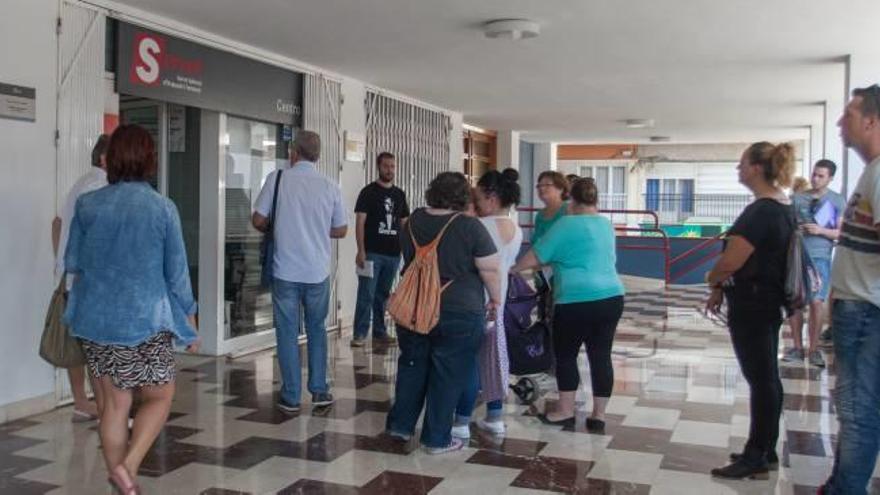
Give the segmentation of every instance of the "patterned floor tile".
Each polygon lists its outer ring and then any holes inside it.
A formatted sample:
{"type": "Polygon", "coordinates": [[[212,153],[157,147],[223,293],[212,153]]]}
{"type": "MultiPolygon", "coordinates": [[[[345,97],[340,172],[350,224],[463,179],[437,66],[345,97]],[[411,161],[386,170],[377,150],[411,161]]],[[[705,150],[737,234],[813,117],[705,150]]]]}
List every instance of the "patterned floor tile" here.
{"type": "Polygon", "coordinates": [[[653,482],[662,462],[663,455],[612,449],[607,449],[601,460],[597,461],[593,469],[590,473],[590,477],[607,480],[649,485],[653,482]]]}
{"type": "MultiPolygon", "coordinates": [[[[292,417],[275,409],[280,384],[276,358],[271,350],[234,360],[181,356],[177,397],[172,408],[174,414],[146,458],[139,475],[145,492],[168,494],[365,493],[369,494],[424,493],[532,494],[563,493],[788,494],[813,493],[829,472],[838,428],[831,391],[835,381],[833,361],[825,371],[802,364],[782,364],[780,371],[785,391],[780,450],[783,469],[765,482],[720,482],[709,477],[709,470],[727,463],[729,453],[743,448],[748,431],[748,388],[739,371],[726,329],[706,320],[696,310],[705,298],[705,287],[673,287],[668,290],[632,291],[614,343],[615,382],[603,436],[585,432],[585,418],[592,405],[586,359],[579,359],[585,386],[579,391],[576,427],[564,428],[542,425],[534,416],[558,398],[553,376],[539,376],[542,398],[531,406],[520,404],[511,396],[505,405],[507,436],[491,436],[474,428],[467,448],[441,456],[428,455],[414,440],[404,444],[384,435],[384,420],[393,398],[398,348],[372,345],[352,350],[347,337],[330,339],[330,379],[338,402],[331,408],[314,409],[305,393],[302,412],[292,417]]],[[[107,491],[106,474],[94,425],[71,424],[69,408],[0,426],[0,493],[92,494],[107,491]]],[[[485,414],[481,405],[473,417],[485,414]]]]}

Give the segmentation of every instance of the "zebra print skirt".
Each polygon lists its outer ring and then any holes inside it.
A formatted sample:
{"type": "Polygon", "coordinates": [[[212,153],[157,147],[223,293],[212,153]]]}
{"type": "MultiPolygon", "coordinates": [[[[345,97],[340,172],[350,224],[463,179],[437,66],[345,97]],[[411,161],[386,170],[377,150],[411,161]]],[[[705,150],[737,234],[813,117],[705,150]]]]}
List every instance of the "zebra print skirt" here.
{"type": "Polygon", "coordinates": [[[127,389],[166,384],[174,380],[176,374],[172,333],[164,331],[155,335],[148,340],[132,347],[119,345],[105,345],[86,340],[81,340],[90,372],[95,377],[109,376],[116,388],[127,389]]]}

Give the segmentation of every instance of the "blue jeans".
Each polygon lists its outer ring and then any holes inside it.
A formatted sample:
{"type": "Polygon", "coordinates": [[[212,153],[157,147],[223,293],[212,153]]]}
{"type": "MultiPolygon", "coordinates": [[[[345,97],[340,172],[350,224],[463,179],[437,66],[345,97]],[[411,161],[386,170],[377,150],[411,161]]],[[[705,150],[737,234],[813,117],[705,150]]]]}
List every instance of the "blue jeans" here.
{"type": "Polygon", "coordinates": [[[327,336],[325,323],[329,307],[329,278],[316,284],[288,282],[275,278],[273,284],[273,306],[276,330],[277,352],[282,381],[281,398],[289,404],[300,405],[301,391],[301,370],[298,339],[301,323],[301,314],[303,315],[307,337],[308,365],[309,380],[308,389],[312,394],[328,392],[327,375],[327,336]]]}
{"type": "Polygon", "coordinates": [[[373,263],[373,277],[359,277],[356,307],[354,319],[354,338],[364,338],[369,334],[371,315],[372,313],[373,337],[378,338],[386,335],[385,316],[386,305],[394,279],[400,267],[400,256],[387,256],[368,252],[365,258],[373,263]]]}
{"type": "Polygon", "coordinates": [[[481,313],[441,311],[439,323],[428,335],[420,335],[399,326],[398,333],[400,351],[394,403],[385,423],[388,432],[411,436],[424,406],[425,414],[420,442],[428,448],[439,448],[448,446],[451,441],[451,430],[455,405],[471,378],[477,363],[477,355],[485,326],[485,316],[481,313]]]}
{"type": "Polygon", "coordinates": [[[821,280],[821,286],[819,291],[813,295],[813,301],[821,301],[823,302],[827,300],[829,296],[831,284],[831,258],[817,258],[812,259],[814,265],[821,280]]]}
{"type": "Polygon", "coordinates": [[[840,428],[833,470],[825,488],[827,494],[843,494],[850,495],[865,494],[867,485],[874,469],[880,446],[880,308],[864,301],[835,300],[833,305],[832,322],[837,380],[834,396],[840,428]]]}
{"type": "MultiPolygon", "coordinates": [[[[480,391],[480,383],[479,366],[477,363],[474,368],[471,378],[464,389],[458,401],[455,411],[456,421],[463,421],[467,420],[471,417],[476,406],[477,399],[480,391]]],[[[503,409],[503,401],[499,400],[487,402],[487,411],[497,411],[503,409]]]]}

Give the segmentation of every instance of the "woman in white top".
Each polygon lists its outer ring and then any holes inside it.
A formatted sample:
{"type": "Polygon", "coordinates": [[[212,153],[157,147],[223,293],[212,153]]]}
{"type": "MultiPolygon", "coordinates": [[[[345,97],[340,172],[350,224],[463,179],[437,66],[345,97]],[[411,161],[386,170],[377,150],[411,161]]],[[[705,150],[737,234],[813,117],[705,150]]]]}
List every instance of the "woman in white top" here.
{"type": "MultiPolygon", "coordinates": [[[[465,439],[470,437],[469,423],[478,395],[482,392],[482,397],[487,403],[487,411],[485,419],[476,422],[478,427],[494,434],[504,434],[505,426],[502,420],[503,402],[508,388],[509,366],[506,341],[503,323],[503,303],[497,310],[497,314],[493,321],[487,323],[487,328],[479,355],[479,364],[471,381],[465,387],[456,409],[456,418],[451,432],[454,437],[465,439]]],[[[519,203],[521,192],[517,182],[519,175],[513,168],[502,171],[489,171],[481,177],[474,191],[474,200],[476,212],[490,235],[497,249],[501,262],[501,295],[506,299],[509,269],[515,264],[522,242],[523,234],[515,219],[511,215],[511,209],[519,203]]]]}
{"type": "MultiPolygon", "coordinates": [[[[56,257],[56,276],[61,277],[65,272],[65,254],[68,242],[71,222],[74,216],[76,203],[80,196],[104,187],[108,185],[106,170],[106,153],[109,142],[109,135],[101,134],[97,139],[92,151],[91,158],[92,168],[75,182],[66,198],[60,217],[55,217],[52,224],[52,237],[53,247],[56,257]]],[[[67,370],[74,402],[72,421],[76,423],[93,421],[98,419],[103,408],[103,397],[99,386],[92,376],[88,375],[95,402],[90,402],[85,389],[86,371],[84,365],[68,368],[67,370]]],[[[73,276],[65,278],[65,291],[69,293],[73,284],[73,276]]]]}

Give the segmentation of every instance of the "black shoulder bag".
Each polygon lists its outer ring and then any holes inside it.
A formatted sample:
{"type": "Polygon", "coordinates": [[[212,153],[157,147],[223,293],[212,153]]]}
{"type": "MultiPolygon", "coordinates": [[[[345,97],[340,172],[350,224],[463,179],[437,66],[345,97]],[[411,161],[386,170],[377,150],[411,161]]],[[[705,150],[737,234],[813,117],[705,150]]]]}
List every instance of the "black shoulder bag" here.
{"type": "Polygon", "coordinates": [[[280,182],[283,170],[279,170],[276,176],[275,185],[273,196],[272,209],[269,216],[267,229],[264,235],[261,245],[261,286],[265,288],[271,288],[274,276],[274,272],[273,268],[275,248],[274,229],[277,218],[277,205],[280,182]]]}

